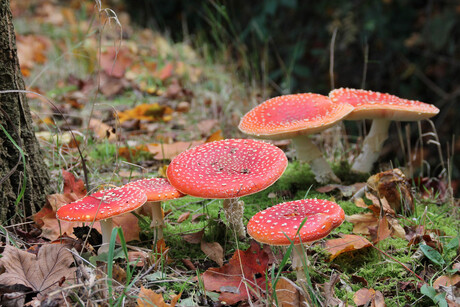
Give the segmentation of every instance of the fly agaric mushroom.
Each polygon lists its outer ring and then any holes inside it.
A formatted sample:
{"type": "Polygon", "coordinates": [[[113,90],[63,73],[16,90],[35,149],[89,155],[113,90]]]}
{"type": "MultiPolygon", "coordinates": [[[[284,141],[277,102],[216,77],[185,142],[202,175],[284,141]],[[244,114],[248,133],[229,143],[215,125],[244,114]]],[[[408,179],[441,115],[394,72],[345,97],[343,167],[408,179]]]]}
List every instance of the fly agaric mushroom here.
{"type": "Polygon", "coordinates": [[[310,243],[325,237],[335,228],[341,225],[345,218],[344,210],[338,205],[332,201],[317,199],[303,199],[299,200],[281,203],[266,209],[253,216],[248,223],[247,228],[248,233],[252,238],[261,243],[278,246],[285,246],[290,245],[292,240],[294,246],[291,257],[293,269],[296,270],[298,280],[305,278],[303,271],[303,263],[302,259],[303,251],[302,244],[310,243]],[[299,230],[299,228],[305,219],[307,220],[299,230]]]}
{"type": "Polygon", "coordinates": [[[128,183],[125,186],[135,187],[143,191],[147,197],[147,202],[139,209],[149,213],[152,221],[150,226],[156,229],[156,236],[155,241],[162,239],[163,237],[164,218],[161,206],[161,201],[179,198],[185,196],[185,195],[171,185],[167,179],[161,178],[147,178],[128,183]]]}
{"type": "Polygon", "coordinates": [[[311,93],[305,93],[303,94],[285,95],[270,99],[257,106],[242,117],[238,128],[245,133],[259,138],[272,139],[291,139],[297,152],[297,157],[300,161],[309,163],[317,181],[323,183],[330,181],[340,181],[336,176],[318,148],[313,144],[308,135],[322,131],[334,125],[341,120],[353,110],[353,106],[346,104],[333,104],[327,96],[311,93]]]}
{"type": "Polygon", "coordinates": [[[374,163],[379,157],[384,142],[388,137],[389,126],[392,120],[397,121],[417,121],[429,118],[437,114],[440,110],[433,105],[417,101],[404,99],[390,94],[350,88],[340,88],[330,92],[329,96],[332,101],[337,104],[344,103],[354,105],[354,110],[345,118],[348,120],[373,119],[371,128],[363,143],[363,148],[360,154],[355,161],[352,167],[352,171],[359,173],[367,173],[371,171],[374,163]]]}
{"type": "Polygon", "coordinates": [[[231,227],[240,238],[245,236],[245,228],[242,220],[244,208],[244,203],[236,198],[261,191],[273,184],[283,173],[287,165],[287,159],[283,151],[273,145],[264,142],[247,139],[228,139],[204,144],[190,149],[182,153],[172,160],[167,170],[167,177],[173,186],[183,193],[197,197],[219,199],[224,199],[223,206],[226,218],[231,227]]]}
{"type": "Polygon", "coordinates": [[[112,229],[112,217],[120,215],[134,210],[140,207],[146,202],[147,198],[146,194],[138,188],[128,187],[120,187],[111,189],[100,191],[87,196],[76,201],[65,205],[61,207],[57,210],[56,215],[59,220],[86,222],[100,221],[103,242],[98,251],[100,253],[107,252],[112,229]]]}

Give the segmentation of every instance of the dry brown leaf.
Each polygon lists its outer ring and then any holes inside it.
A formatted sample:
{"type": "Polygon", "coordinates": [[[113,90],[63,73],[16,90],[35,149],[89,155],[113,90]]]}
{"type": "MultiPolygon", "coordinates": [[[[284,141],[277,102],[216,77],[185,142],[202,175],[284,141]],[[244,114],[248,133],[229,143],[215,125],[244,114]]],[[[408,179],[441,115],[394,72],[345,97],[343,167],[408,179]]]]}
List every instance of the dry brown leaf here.
{"type": "Polygon", "coordinates": [[[99,120],[93,118],[93,119],[90,120],[89,125],[89,129],[91,129],[99,139],[107,139],[111,142],[115,142],[117,139],[116,132],[114,128],[104,123],[99,120]]]}
{"type": "Polygon", "coordinates": [[[139,307],[147,307],[151,306],[162,307],[172,307],[176,306],[177,303],[181,296],[181,293],[172,297],[171,302],[170,304],[165,303],[162,295],[160,294],[155,293],[153,290],[147,289],[142,286],[137,299],[137,303],[139,307]]]}
{"type": "Polygon", "coordinates": [[[68,172],[63,169],[62,172],[64,183],[63,193],[65,194],[70,193],[75,193],[76,196],[80,198],[85,197],[87,192],[84,183],[82,179],[76,179],[74,175],[72,173],[68,172]]]}
{"type": "Polygon", "coordinates": [[[217,141],[223,140],[224,138],[222,134],[222,130],[220,129],[213,133],[207,138],[205,142],[207,143],[217,141]]]}
{"type": "Polygon", "coordinates": [[[369,233],[369,227],[376,227],[378,223],[378,218],[372,213],[365,213],[361,214],[355,214],[350,216],[346,216],[345,219],[346,221],[351,223],[354,224],[353,233],[359,234],[363,234],[368,235],[369,233]]]}
{"type": "Polygon", "coordinates": [[[301,306],[301,302],[305,301],[305,298],[301,294],[300,288],[292,281],[284,277],[280,277],[277,283],[275,288],[277,299],[277,306],[286,307],[294,307],[301,306]]]}
{"type": "Polygon", "coordinates": [[[73,256],[66,246],[61,244],[46,244],[40,248],[37,255],[23,251],[11,246],[7,245],[0,259],[0,265],[4,268],[6,272],[0,275],[0,284],[10,285],[21,284],[31,288],[38,292],[44,293],[55,290],[64,280],[68,283],[72,282],[74,278],[75,268],[69,267],[74,261],[73,256]]]}
{"type": "Polygon", "coordinates": [[[222,246],[217,242],[209,242],[201,241],[201,246],[200,244],[201,249],[209,258],[215,262],[221,267],[223,264],[224,252],[222,246]]]}
{"type": "Polygon", "coordinates": [[[255,241],[251,241],[251,247],[245,251],[237,250],[227,264],[219,268],[210,268],[201,275],[205,289],[209,291],[215,291],[220,292],[219,300],[225,304],[232,305],[240,301],[244,301],[257,296],[262,295],[269,286],[266,283],[266,273],[268,269],[269,256],[265,252],[255,241]]]}
{"type": "Polygon", "coordinates": [[[197,244],[201,243],[203,235],[204,235],[204,230],[202,230],[197,232],[184,235],[182,235],[183,239],[187,242],[193,244],[197,244]]]}
{"type": "Polygon", "coordinates": [[[383,295],[380,291],[377,290],[377,291],[371,288],[371,289],[362,288],[355,293],[353,299],[355,303],[357,306],[361,306],[366,305],[364,306],[379,307],[384,307],[386,306],[383,295]]]}
{"type": "Polygon", "coordinates": [[[327,240],[326,243],[326,249],[331,255],[329,259],[331,261],[339,255],[346,252],[358,250],[367,247],[372,246],[372,243],[363,237],[356,235],[350,235],[349,234],[341,236],[343,238],[327,240]]]}
{"type": "Polygon", "coordinates": [[[149,152],[154,155],[154,159],[158,160],[162,160],[166,159],[171,160],[179,154],[188,149],[204,143],[204,141],[200,140],[199,141],[183,142],[177,142],[170,144],[160,144],[156,143],[148,144],[147,147],[149,152]]]}
{"type": "Polygon", "coordinates": [[[377,226],[375,227],[369,227],[369,231],[371,238],[371,239],[374,244],[387,238],[391,235],[391,230],[387,219],[384,215],[378,222],[377,226]]]}
{"type": "Polygon", "coordinates": [[[102,70],[108,75],[113,76],[117,78],[122,78],[124,75],[127,69],[133,62],[133,57],[134,55],[128,48],[124,47],[120,48],[116,47],[108,47],[107,50],[100,53],[100,65],[102,70]]]}
{"type": "Polygon", "coordinates": [[[189,212],[185,212],[183,213],[178,217],[177,222],[177,223],[181,223],[185,221],[189,218],[191,213],[189,212]]]}
{"type": "Polygon", "coordinates": [[[452,276],[446,276],[446,275],[438,277],[436,280],[433,284],[433,288],[438,289],[442,286],[448,287],[454,285],[455,285],[460,282],[460,274],[456,274],[452,276]]]}

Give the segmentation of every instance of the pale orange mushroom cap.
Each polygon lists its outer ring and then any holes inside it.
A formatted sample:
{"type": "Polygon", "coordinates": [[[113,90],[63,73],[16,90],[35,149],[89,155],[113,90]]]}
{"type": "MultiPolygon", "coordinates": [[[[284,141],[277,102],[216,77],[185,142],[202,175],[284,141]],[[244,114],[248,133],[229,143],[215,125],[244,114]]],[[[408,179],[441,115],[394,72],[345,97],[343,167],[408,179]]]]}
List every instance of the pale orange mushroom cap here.
{"type": "Polygon", "coordinates": [[[222,199],[234,198],[259,192],[273,184],[283,173],[287,165],[287,159],[283,151],[275,146],[261,141],[246,139],[229,139],[203,144],[190,149],[182,153],[172,160],[167,170],[167,177],[171,184],[183,193],[196,197],[222,199]]]}
{"type": "Polygon", "coordinates": [[[125,185],[141,189],[147,196],[147,201],[160,201],[179,198],[184,196],[186,196],[170,184],[168,180],[164,178],[145,178],[147,179],[142,179],[131,182],[125,185]]]}
{"type": "Polygon", "coordinates": [[[354,110],[348,115],[346,119],[354,120],[365,119],[375,119],[379,118],[400,121],[414,121],[429,118],[439,113],[439,109],[433,105],[414,100],[403,99],[391,94],[358,89],[344,88],[340,88],[330,92],[329,96],[332,101],[337,104],[347,103],[354,106],[354,110]]]}
{"type": "Polygon", "coordinates": [[[112,189],[100,191],[87,196],[76,201],[65,205],[59,208],[56,213],[57,218],[61,220],[88,222],[103,220],[132,211],[143,205],[147,201],[147,197],[144,192],[137,188],[124,186],[112,189]]]}
{"type": "Polygon", "coordinates": [[[327,96],[311,93],[284,95],[270,99],[257,106],[242,117],[238,128],[243,132],[247,134],[262,138],[273,139],[293,138],[293,137],[304,134],[306,135],[316,133],[332,126],[341,120],[353,110],[353,106],[346,104],[339,104],[333,103],[327,96]]]}
{"type": "Polygon", "coordinates": [[[341,225],[345,218],[344,212],[342,208],[332,201],[317,199],[304,199],[300,200],[282,203],[266,209],[253,216],[248,223],[247,228],[248,234],[258,242],[271,245],[291,245],[290,238],[296,244],[312,242],[325,237],[335,228],[341,225]],[[307,219],[300,231],[299,230],[300,224],[307,219]]]}

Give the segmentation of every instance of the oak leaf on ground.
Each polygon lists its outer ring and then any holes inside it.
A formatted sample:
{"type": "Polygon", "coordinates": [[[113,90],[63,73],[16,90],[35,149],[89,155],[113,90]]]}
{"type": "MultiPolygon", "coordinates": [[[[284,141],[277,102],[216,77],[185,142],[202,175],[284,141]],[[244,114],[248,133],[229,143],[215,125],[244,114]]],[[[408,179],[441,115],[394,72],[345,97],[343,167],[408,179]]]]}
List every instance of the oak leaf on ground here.
{"type": "Polygon", "coordinates": [[[372,246],[372,243],[362,236],[347,234],[342,236],[342,238],[335,239],[331,239],[326,241],[326,251],[331,254],[329,260],[331,261],[335,258],[341,254],[346,252],[358,250],[367,247],[372,246]]]}
{"type": "Polygon", "coordinates": [[[266,278],[266,272],[268,268],[269,257],[265,251],[253,240],[249,249],[245,251],[237,250],[227,264],[219,268],[211,268],[204,272],[201,277],[206,290],[220,292],[219,300],[226,304],[231,305],[241,301],[245,301],[252,297],[255,297],[266,291],[266,286],[265,282],[266,278]]]}
{"type": "Polygon", "coordinates": [[[380,291],[377,290],[377,291],[371,288],[371,289],[362,288],[355,293],[353,298],[354,302],[357,306],[363,306],[380,307],[384,307],[386,306],[383,295],[380,291]]]}
{"type": "Polygon", "coordinates": [[[165,303],[162,295],[154,292],[153,290],[147,289],[142,286],[138,296],[137,303],[139,307],[155,306],[158,307],[172,307],[176,306],[177,303],[181,296],[181,293],[178,294],[172,297],[171,302],[170,304],[165,303]]]}
{"type": "Polygon", "coordinates": [[[5,273],[0,275],[0,284],[10,285],[21,284],[31,288],[42,294],[54,290],[59,287],[63,280],[70,283],[74,278],[75,268],[69,266],[75,261],[72,255],[66,245],[58,244],[48,244],[42,246],[39,250],[37,255],[21,250],[11,246],[7,245],[0,260],[0,265],[5,269],[5,273]]]}

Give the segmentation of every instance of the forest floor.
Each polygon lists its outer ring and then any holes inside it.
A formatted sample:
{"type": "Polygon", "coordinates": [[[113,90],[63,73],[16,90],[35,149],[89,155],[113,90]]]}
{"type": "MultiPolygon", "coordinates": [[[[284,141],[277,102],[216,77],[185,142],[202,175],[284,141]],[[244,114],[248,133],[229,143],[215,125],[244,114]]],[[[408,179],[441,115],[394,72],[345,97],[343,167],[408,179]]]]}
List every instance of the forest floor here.
{"type": "Polygon", "coordinates": [[[240,117],[270,95],[268,90],[257,87],[257,82],[243,80],[236,64],[225,58],[216,58],[210,51],[213,47],[205,42],[173,42],[162,34],[134,25],[120,7],[105,8],[92,1],[71,1],[64,5],[45,0],[37,4],[14,1],[12,5],[19,57],[36,129],[52,179],[54,194],[48,196],[48,204],[35,216],[23,220],[23,224],[2,225],[2,303],[38,305],[42,303],[67,305],[212,306],[298,306],[304,304],[323,306],[424,306],[428,305],[459,306],[460,260],[459,236],[460,222],[459,201],[454,199],[448,178],[402,177],[397,170],[389,168],[385,176],[352,175],[349,166],[358,153],[360,138],[347,136],[343,126],[338,125],[315,137],[342,184],[320,185],[315,182],[309,166],[296,161],[294,151],[288,141],[272,142],[286,153],[290,163],[280,179],[264,191],[240,199],[245,203],[244,224],[257,212],[282,202],[310,198],[328,199],[336,202],[345,210],[346,220],[327,237],[304,247],[308,260],[307,281],[297,281],[289,260],[289,249],[257,245],[251,238],[237,239],[227,227],[220,200],[199,199],[189,196],[163,203],[166,224],[163,241],[152,242],[155,235],[148,216],[127,214],[114,223],[121,226],[124,236],[107,254],[97,254],[98,235],[69,222],[58,222],[54,213],[60,206],[107,186],[119,186],[141,178],[163,176],[170,160],[192,146],[227,138],[248,138],[237,129],[240,117]],[[393,196],[398,201],[388,203],[381,194],[371,189],[360,197],[351,197],[372,181],[377,185],[392,185],[385,196],[393,196]],[[405,215],[398,212],[402,204],[414,202],[413,212],[405,215]],[[24,276],[23,281],[7,280],[11,274],[24,276]],[[34,266],[47,267],[40,277],[34,266]],[[239,274],[231,273],[234,266],[242,268],[239,274]],[[213,282],[222,286],[217,290],[210,287],[213,282]],[[220,274],[205,274],[211,268],[220,274]]]}

